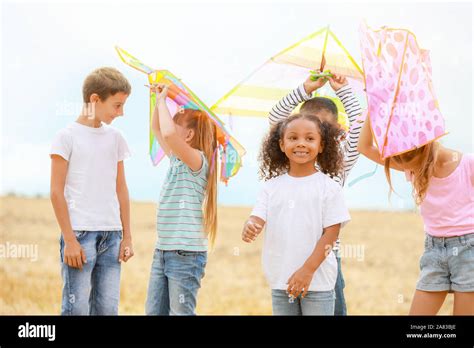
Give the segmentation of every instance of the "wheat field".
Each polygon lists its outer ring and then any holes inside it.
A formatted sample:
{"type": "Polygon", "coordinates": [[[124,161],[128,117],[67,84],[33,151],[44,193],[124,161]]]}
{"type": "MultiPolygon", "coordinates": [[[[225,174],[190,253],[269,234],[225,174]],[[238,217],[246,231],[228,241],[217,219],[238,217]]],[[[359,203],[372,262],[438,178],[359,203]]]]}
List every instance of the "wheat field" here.
{"type": "MultiPolygon", "coordinates": [[[[343,268],[346,285],[345,292],[349,315],[404,315],[408,313],[418,274],[418,266],[423,247],[423,228],[420,216],[415,213],[402,213],[363,211],[351,211],[352,220],[341,232],[343,247],[343,268]]],[[[0,256],[0,314],[6,315],[39,314],[56,314],[60,313],[61,283],[59,260],[59,231],[49,199],[40,198],[26,198],[7,196],[0,198],[0,245],[28,245],[37,246],[37,257],[21,258],[6,254],[0,256]]],[[[254,244],[246,244],[240,240],[241,226],[250,213],[251,207],[220,207],[218,239],[214,251],[209,254],[206,270],[198,296],[197,313],[203,315],[271,315],[270,290],[263,275],[260,261],[262,242],[261,236],[254,244]]],[[[156,240],[155,225],[155,203],[131,202],[132,230],[135,256],[122,266],[120,315],[143,314],[154,245],[156,240]]],[[[451,314],[453,299],[449,294],[439,314],[451,314]]]]}

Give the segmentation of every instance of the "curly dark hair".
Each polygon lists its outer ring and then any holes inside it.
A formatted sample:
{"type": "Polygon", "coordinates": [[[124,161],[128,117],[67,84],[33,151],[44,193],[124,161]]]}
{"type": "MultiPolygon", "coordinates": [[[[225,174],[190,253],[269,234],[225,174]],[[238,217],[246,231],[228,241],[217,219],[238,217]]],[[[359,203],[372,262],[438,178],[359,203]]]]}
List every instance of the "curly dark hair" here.
{"type": "Polygon", "coordinates": [[[288,172],[290,163],[288,158],[284,152],[280,150],[280,139],[283,139],[287,126],[293,121],[300,119],[305,119],[314,122],[320,131],[321,139],[323,148],[323,152],[318,155],[315,161],[322,172],[330,176],[331,178],[341,173],[343,166],[343,155],[338,140],[341,130],[327,122],[322,122],[317,116],[310,114],[294,114],[284,120],[280,121],[272,127],[263,142],[259,156],[260,166],[260,178],[264,179],[265,181],[288,172]]]}

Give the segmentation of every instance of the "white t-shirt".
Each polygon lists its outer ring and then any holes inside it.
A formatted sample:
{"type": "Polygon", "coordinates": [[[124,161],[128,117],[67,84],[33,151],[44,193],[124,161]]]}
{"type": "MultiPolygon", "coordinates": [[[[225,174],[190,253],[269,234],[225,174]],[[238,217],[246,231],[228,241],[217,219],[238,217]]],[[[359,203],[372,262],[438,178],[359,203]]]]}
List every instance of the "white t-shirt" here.
{"type": "MultiPolygon", "coordinates": [[[[344,226],[351,218],[345,204],[341,186],[320,171],[316,173],[305,177],[293,177],[286,174],[271,179],[264,183],[258,196],[257,203],[251,214],[265,220],[265,233],[262,259],[263,269],[271,288],[275,289],[286,290],[288,286],[287,282],[291,275],[301,267],[312,253],[325,228],[340,223],[344,226]]],[[[334,289],[337,276],[337,264],[334,253],[330,252],[314,274],[308,291],[328,291],[334,289]]]]}
{"type": "Polygon", "coordinates": [[[69,162],[64,193],[73,230],[98,231],[107,231],[122,230],[122,225],[120,217],[120,209],[116,189],[117,170],[118,162],[130,157],[130,152],[126,141],[121,133],[115,128],[104,125],[98,128],[90,127],[74,122],[59,131],[53,140],[50,155],[59,155],[69,162]]]}

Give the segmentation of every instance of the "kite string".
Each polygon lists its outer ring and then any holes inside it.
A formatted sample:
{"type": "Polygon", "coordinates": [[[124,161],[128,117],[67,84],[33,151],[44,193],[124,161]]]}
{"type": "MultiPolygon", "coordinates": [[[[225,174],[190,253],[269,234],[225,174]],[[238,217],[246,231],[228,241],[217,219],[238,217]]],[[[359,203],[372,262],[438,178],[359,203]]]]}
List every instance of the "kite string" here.
{"type": "Polygon", "coordinates": [[[376,164],[375,169],[371,172],[366,173],[358,177],[351,181],[348,185],[348,187],[351,187],[361,181],[368,178],[374,176],[379,166],[380,165],[376,164]]]}

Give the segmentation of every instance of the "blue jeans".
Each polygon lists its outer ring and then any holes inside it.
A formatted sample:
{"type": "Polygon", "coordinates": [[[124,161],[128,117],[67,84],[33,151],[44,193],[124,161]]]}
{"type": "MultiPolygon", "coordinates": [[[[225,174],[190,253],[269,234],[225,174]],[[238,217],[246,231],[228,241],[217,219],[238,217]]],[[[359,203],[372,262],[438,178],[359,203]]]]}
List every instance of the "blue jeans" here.
{"type": "Polygon", "coordinates": [[[272,301],[273,315],[319,315],[334,316],[334,309],[335,295],[334,290],[326,291],[308,291],[305,297],[301,299],[301,295],[294,299],[289,298],[285,290],[272,289],[272,301]]]}
{"type": "Polygon", "coordinates": [[[178,250],[169,251],[156,249],[153,260],[146,304],[146,315],[195,315],[196,302],[198,289],[200,288],[201,279],[204,277],[207,260],[207,252],[197,252],[178,250]]]}
{"type": "Polygon", "coordinates": [[[345,299],[344,294],[345,283],[342,272],[341,263],[341,258],[336,251],[335,253],[338,267],[338,271],[337,278],[335,286],[335,295],[336,295],[334,315],[339,316],[343,316],[347,315],[347,311],[345,299]]]}
{"type": "Polygon", "coordinates": [[[85,252],[87,263],[83,263],[83,268],[82,270],[68,266],[64,261],[64,240],[61,234],[60,243],[61,271],[63,282],[61,315],[117,315],[120,293],[120,281],[121,265],[118,260],[120,245],[122,238],[122,231],[74,231],[75,235],[85,252]]]}

